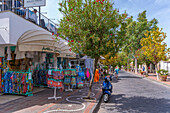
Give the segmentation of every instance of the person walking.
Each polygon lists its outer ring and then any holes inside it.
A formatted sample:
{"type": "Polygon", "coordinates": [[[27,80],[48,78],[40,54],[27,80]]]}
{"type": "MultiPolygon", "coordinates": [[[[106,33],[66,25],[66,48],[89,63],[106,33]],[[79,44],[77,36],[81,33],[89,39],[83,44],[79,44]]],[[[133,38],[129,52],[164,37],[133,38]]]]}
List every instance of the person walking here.
{"type": "Polygon", "coordinates": [[[143,66],[143,71],[145,71],[145,66],[143,66]]]}
{"type": "Polygon", "coordinates": [[[116,67],[115,72],[116,79],[118,80],[119,69],[120,68],[116,67]]]}
{"type": "Polygon", "coordinates": [[[97,83],[99,82],[99,71],[100,70],[96,69],[94,78],[94,82],[98,82],[97,83]]]}

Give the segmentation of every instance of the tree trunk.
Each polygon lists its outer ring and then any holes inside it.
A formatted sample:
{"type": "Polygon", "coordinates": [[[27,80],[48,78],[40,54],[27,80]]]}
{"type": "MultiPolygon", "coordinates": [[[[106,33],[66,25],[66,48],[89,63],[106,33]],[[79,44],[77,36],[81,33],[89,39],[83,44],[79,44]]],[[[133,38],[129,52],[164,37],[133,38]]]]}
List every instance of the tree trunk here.
{"type": "Polygon", "coordinates": [[[129,60],[128,58],[127,67],[127,71],[129,71],[129,60]]]}
{"type": "Polygon", "coordinates": [[[157,80],[159,80],[159,76],[157,72],[158,71],[157,64],[156,62],[155,64],[155,68],[156,72],[157,80]]]}
{"type": "Polygon", "coordinates": [[[109,70],[110,70],[108,65],[107,74],[108,75],[109,74],[109,70]]]}
{"type": "Polygon", "coordinates": [[[146,63],[146,75],[148,75],[148,65],[146,63]]]}
{"type": "Polygon", "coordinates": [[[90,84],[88,94],[86,98],[89,99],[90,99],[90,97],[92,90],[92,86],[94,79],[96,68],[97,68],[98,58],[95,58],[94,71],[92,77],[90,81],[90,84]]]}
{"type": "Polygon", "coordinates": [[[152,64],[150,64],[150,73],[152,73],[152,64]]]}
{"type": "Polygon", "coordinates": [[[139,73],[138,72],[137,62],[137,58],[135,56],[135,74],[139,73]]]}

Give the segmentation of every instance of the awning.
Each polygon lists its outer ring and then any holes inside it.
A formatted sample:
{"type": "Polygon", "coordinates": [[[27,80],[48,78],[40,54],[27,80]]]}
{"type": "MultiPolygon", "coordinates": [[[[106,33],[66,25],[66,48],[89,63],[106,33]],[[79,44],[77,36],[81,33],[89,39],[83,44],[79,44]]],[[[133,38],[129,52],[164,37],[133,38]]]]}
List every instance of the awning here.
{"type": "Polygon", "coordinates": [[[57,57],[63,57],[72,58],[76,58],[76,53],[73,52],[69,46],[67,41],[59,37],[56,38],[58,38],[58,42],[60,46],[61,49],[60,50],[61,52],[59,56],[57,57]]]}
{"type": "Polygon", "coordinates": [[[37,51],[48,52],[59,53],[61,52],[60,48],[61,48],[58,42],[56,42],[55,37],[56,36],[52,36],[49,32],[45,32],[40,30],[32,30],[25,32],[18,40],[17,44],[19,52],[20,51],[37,51]]]}

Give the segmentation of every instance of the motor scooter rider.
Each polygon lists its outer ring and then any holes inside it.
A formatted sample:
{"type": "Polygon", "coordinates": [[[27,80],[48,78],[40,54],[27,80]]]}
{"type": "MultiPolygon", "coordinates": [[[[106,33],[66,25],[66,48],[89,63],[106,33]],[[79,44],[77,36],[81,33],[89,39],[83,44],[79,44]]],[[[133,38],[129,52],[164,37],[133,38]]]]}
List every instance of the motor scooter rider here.
{"type": "Polygon", "coordinates": [[[112,94],[112,84],[110,82],[108,77],[105,77],[103,83],[103,93],[104,91],[105,90],[109,90],[112,94]]]}

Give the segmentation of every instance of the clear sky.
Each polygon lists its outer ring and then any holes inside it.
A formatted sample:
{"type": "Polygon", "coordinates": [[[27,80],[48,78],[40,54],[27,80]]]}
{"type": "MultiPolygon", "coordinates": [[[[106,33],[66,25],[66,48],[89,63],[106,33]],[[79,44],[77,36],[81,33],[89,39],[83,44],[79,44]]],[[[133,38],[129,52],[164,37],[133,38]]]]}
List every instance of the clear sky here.
{"type": "MultiPolygon", "coordinates": [[[[130,15],[128,16],[133,16],[135,20],[137,17],[138,13],[143,12],[141,11],[147,10],[147,19],[150,20],[154,18],[155,18],[159,21],[158,26],[163,29],[164,32],[167,33],[167,37],[165,41],[170,49],[170,0],[114,0],[115,4],[115,8],[119,8],[120,13],[123,13],[126,9],[126,12],[130,15]]],[[[47,14],[45,14],[48,18],[52,18],[52,19],[56,18],[53,21],[57,23],[59,22],[56,20],[59,20],[62,18],[62,14],[58,11],[59,6],[58,3],[62,0],[46,0],[46,6],[41,8],[42,12],[47,12],[47,14]]]]}

